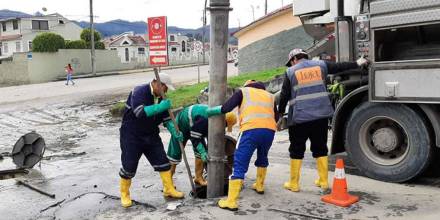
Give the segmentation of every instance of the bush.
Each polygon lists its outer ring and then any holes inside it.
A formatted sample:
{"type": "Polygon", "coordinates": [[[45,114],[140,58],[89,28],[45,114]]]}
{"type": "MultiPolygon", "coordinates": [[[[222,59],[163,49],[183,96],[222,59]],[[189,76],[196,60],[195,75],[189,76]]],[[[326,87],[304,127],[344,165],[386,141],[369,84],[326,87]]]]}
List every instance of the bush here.
{"type": "MultiPolygon", "coordinates": [[[[87,29],[83,29],[80,35],[80,38],[85,41],[88,42],[92,41],[91,40],[91,31],[88,27],[87,29]]],[[[94,40],[95,42],[99,42],[101,39],[101,34],[97,31],[95,29],[94,34],[94,40]]]]}
{"type": "Polygon", "coordinates": [[[60,49],[66,48],[65,47],[65,41],[63,37],[57,34],[53,33],[42,33],[38,35],[37,35],[32,42],[32,51],[37,52],[57,52],[59,48],[60,49]]]}
{"type": "Polygon", "coordinates": [[[86,41],[82,40],[68,41],[67,39],[65,43],[65,48],[68,49],[85,49],[87,48],[87,44],[86,41]]]}
{"type": "Polygon", "coordinates": [[[104,50],[105,48],[105,46],[103,42],[96,42],[95,45],[95,49],[97,49],[104,50]]]}

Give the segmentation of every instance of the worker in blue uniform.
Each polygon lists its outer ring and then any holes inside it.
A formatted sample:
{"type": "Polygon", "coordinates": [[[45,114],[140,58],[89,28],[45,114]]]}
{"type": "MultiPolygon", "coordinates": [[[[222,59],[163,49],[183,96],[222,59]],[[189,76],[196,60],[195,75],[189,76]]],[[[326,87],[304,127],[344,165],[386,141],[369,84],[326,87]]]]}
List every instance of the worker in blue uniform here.
{"type": "Polygon", "coordinates": [[[160,97],[160,88],[165,92],[169,89],[174,90],[170,76],[164,73],[160,73],[161,84],[155,79],[149,83],[135,87],[130,93],[127,100],[120,130],[120,140],[122,169],[121,167],[119,174],[121,178],[120,181],[121,203],[123,207],[128,207],[132,205],[129,189],[131,185],[131,179],[135,176],[140,157],[144,155],[152,166],[155,171],[159,172],[163,183],[163,195],[166,197],[179,198],[183,198],[183,193],[176,190],[173,183],[170,170],[171,166],[164,149],[162,141],[159,135],[159,124],[162,123],[177,140],[182,141],[184,136],[176,130],[167,110],[171,108],[171,102],[160,97]]]}
{"type": "Polygon", "coordinates": [[[232,97],[226,101],[223,105],[210,108],[207,112],[208,116],[212,116],[229,112],[238,107],[239,113],[240,135],[234,157],[233,173],[229,181],[228,197],[219,201],[217,205],[221,208],[233,211],[238,210],[238,202],[239,194],[243,184],[244,177],[247,172],[251,158],[255,150],[257,151],[257,158],[255,162],[257,169],[257,176],[256,181],[251,187],[259,194],[264,194],[264,183],[269,163],[268,158],[268,153],[273,141],[276,129],[276,122],[278,118],[274,96],[266,91],[263,83],[252,80],[248,80],[240,90],[234,93],[232,97]]]}

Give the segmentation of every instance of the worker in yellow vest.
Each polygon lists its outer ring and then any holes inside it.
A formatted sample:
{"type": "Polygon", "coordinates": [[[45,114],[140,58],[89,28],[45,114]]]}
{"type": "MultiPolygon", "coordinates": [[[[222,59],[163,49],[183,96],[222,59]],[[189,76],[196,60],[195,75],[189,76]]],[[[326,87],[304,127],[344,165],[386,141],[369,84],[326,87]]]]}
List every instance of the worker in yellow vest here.
{"type": "Polygon", "coordinates": [[[212,116],[226,113],[232,111],[235,107],[239,107],[240,135],[238,141],[238,146],[235,152],[234,157],[233,173],[229,181],[229,189],[227,199],[223,199],[218,202],[218,207],[234,211],[238,210],[238,200],[240,191],[243,184],[243,180],[248,169],[251,157],[256,149],[257,151],[257,159],[254,164],[257,168],[257,178],[252,187],[257,193],[264,194],[264,182],[268,165],[268,153],[273,141],[276,128],[276,122],[278,118],[275,102],[273,95],[266,91],[263,83],[252,80],[248,80],[242,89],[237,92],[225,103],[221,106],[216,106],[207,110],[208,116],[212,116]]]}

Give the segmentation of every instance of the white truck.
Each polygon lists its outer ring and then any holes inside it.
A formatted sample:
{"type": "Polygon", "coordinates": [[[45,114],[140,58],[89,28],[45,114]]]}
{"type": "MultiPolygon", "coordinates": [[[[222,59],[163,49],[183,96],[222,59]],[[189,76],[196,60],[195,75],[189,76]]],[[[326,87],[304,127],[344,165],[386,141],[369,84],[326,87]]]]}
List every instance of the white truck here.
{"type": "Polygon", "coordinates": [[[402,182],[407,181],[421,174],[434,161],[435,155],[440,145],[440,0],[293,0],[294,15],[300,18],[307,33],[319,42],[309,51],[316,54],[324,53],[335,57],[337,61],[353,61],[362,56],[367,58],[372,62],[367,70],[350,72],[339,76],[339,81],[345,88],[345,95],[337,102],[332,120],[332,133],[331,154],[346,152],[349,158],[364,175],[375,179],[392,182],[402,182]]]}

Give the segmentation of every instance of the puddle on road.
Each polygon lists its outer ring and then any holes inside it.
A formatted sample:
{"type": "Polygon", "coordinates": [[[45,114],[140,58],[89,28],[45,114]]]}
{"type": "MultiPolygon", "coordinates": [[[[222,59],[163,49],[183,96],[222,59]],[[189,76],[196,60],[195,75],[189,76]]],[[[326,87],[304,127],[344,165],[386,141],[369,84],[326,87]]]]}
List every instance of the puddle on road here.
{"type": "Polygon", "coordinates": [[[31,108],[26,110],[4,113],[0,114],[0,126],[2,131],[0,134],[0,153],[4,154],[11,151],[13,146],[19,137],[28,132],[35,131],[44,137],[46,144],[46,148],[45,157],[53,159],[63,159],[62,155],[66,155],[66,158],[70,158],[73,156],[82,156],[76,150],[79,146],[79,142],[87,137],[88,133],[100,127],[109,126],[115,126],[119,121],[110,117],[107,107],[103,107],[103,103],[97,104],[54,105],[43,108],[31,108]]]}

